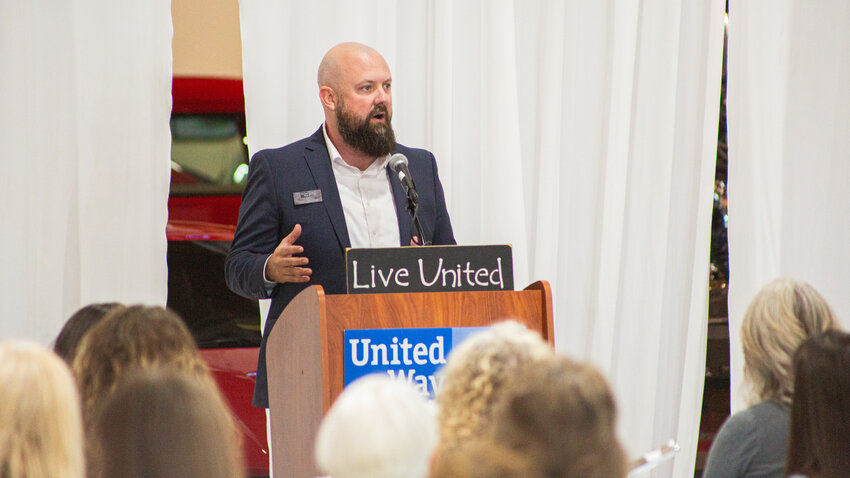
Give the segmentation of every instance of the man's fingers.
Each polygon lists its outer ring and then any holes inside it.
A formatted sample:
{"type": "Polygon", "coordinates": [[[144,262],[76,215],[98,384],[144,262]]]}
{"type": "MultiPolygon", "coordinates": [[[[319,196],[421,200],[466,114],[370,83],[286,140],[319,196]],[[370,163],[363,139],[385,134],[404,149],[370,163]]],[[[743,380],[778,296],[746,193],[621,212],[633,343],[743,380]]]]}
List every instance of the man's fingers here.
{"type": "Polygon", "coordinates": [[[269,263],[274,270],[278,271],[280,275],[288,275],[295,274],[299,275],[304,274],[310,275],[312,271],[309,268],[301,267],[307,265],[309,261],[306,257],[277,257],[273,256],[269,263]]]}
{"type": "Polygon", "coordinates": [[[300,224],[296,224],[292,230],[279,244],[270,258],[268,264],[269,273],[268,277],[276,282],[282,283],[291,282],[308,282],[312,273],[311,269],[303,267],[309,263],[309,258],[295,255],[303,253],[303,246],[293,244],[300,236],[301,232],[301,228],[300,224]]]}
{"type": "Polygon", "coordinates": [[[306,258],[294,257],[289,257],[281,259],[272,257],[268,265],[268,278],[280,283],[293,282],[308,282],[312,273],[312,269],[300,266],[306,265],[307,261],[306,258]]]}
{"type": "Polygon", "coordinates": [[[302,230],[300,224],[296,224],[288,235],[282,239],[280,243],[274,251],[275,254],[285,256],[302,253],[304,248],[293,244],[300,236],[302,230]]]}
{"type": "Polygon", "coordinates": [[[293,257],[284,257],[277,260],[274,262],[281,267],[294,267],[307,265],[309,262],[308,258],[304,257],[293,257]]]}
{"type": "Polygon", "coordinates": [[[301,228],[300,224],[296,224],[291,232],[281,241],[281,245],[285,244],[290,245],[294,243],[301,235],[301,228]]]}
{"type": "Polygon", "coordinates": [[[288,270],[289,275],[296,277],[305,277],[310,278],[308,277],[312,274],[312,270],[308,268],[303,268],[293,267],[288,270]]]}
{"type": "Polygon", "coordinates": [[[286,280],[287,283],[302,283],[309,282],[310,278],[309,276],[293,276],[286,280]]]}
{"type": "Polygon", "coordinates": [[[309,281],[312,273],[312,269],[293,267],[285,268],[281,275],[282,281],[278,282],[305,282],[309,281]]]}
{"type": "Polygon", "coordinates": [[[275,250],[274,253],[275,256],[284,257],[289,257],[294,255],[303,253],[303,247],[295,245],[288,245],[282,242],[275,250]]]}

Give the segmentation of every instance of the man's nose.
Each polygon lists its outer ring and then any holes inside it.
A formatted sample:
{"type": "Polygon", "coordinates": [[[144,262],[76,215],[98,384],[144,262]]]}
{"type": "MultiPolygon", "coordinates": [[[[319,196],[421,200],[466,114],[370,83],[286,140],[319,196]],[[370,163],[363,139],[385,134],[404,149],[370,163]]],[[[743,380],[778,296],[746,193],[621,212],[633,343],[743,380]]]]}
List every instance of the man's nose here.
{"type": "Polygon", "coordinates": [[[385,104],[390,100],[391,96],[390,92],[384,88],[379,88],[376,97],[375,104],[385,104]]]}

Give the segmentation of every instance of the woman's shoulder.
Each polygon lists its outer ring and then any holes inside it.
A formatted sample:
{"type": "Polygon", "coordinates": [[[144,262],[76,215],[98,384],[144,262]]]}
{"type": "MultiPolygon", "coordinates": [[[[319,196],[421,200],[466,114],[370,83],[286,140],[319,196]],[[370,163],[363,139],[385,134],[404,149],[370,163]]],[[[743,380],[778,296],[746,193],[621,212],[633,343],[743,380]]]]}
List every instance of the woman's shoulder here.
{"type": "Polygon", "coordinates": [[[726,432],[736,436],[765,433],[771,434],[781,430],[787,430],[789,417],[789,412],[788,408],[776,402],[769,401],[765,401],[738,412],[729,417],[722,427],[726,432]]]}
{"type": "Polygon", "coordinates": [[[790,410],[788,406],[776,401],[765,401],[752,406],[745,411],[749,412],[755,422],[759,424],[770,423],[776,423],[785,428],[787,428],[790,417],[790,410]]]}

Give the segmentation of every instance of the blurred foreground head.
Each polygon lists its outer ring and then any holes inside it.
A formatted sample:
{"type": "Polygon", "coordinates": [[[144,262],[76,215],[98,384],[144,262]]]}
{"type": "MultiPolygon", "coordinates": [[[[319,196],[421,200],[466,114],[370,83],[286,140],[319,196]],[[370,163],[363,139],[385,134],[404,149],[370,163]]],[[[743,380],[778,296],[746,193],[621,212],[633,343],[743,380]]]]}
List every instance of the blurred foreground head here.
{"type": "Polygon", "coordinates": [[[454,447],[442,447],[436,455],[433,462],[430,478],[548,478],[541,475],[538,464],[530,462],[526,457],[512,450],[497,444],[491,440],[481,440],[474,442],[467,442],[454,447]]]}
{"type": "Polygon", "coordinates": [[[741,329],[741,340],[745,363],[745,377],[752,386],[754,396],[750,402],[773,400],[789,406],[793,392],[793,377],[792,358],[799,345],[807,338],[836,327],[837,321],[835,314],[822,296],[809,284],[786,279],[777,279],[764,286],[750,302],[743,318],[741,329]]]}
{"type": "Polygon", "coordinates": [[[137,305],[129,307],[120,306],[108,314],[85,335],[73,364],[73,369],[79,384],[83,405],[84,419],[87,423],[94,414],[99,403],[109,396],[128,372],[136,368],[151,368],[156,367],[172,369],[196,377],[213,382],[210,372],[201,357],[193,337],[181,319],[173,312],[162,307],[137,305]]]}
{"type": "Polygon", "coordinates": [[[73,377],[67,365],[56,355],[38,344],[20,341],[0,343],[0,476],[14,478],[82,478],[84,474],[83,436],[80,412],[80,403],[73,377]]]}
{"type": "Polygon", "coordinates": [[[502,322],[472,336],[452,350],[444,370],[445,378],[437,393],[438,415],[440,430],[440,448],[452,447],[463,442],[480,439],[492,424],[493,407],[506,385],[516,378],[517,370],[530,363],[534,363],[553,355],[553,351],[549,344],[542,339],[538,333],[530,330],[515,322],[502,322]]]}
{"type": "Polygon", "coordinates": [[[135,372],[125,378],[99,410],[94,424],[94,439],[99,457],[96,476],[103,478],[119,477],[130,478],[244,478],[246,472],[241,454],[240,437],[229,410],[216,387],[208,381],[189,376],[174,370],[147,369],[135,372]]]}
{"type": "Polygon", "coordinates": [[[53,349],[56,354],[71,366],[83,336],[107,314],[121,305],[117,303],[94,303],[81,308],[74,313],[66,322],[54,342],[53,349]]]}
{"type": "Polygon", "coordinates": [[[424,478],[428,476],[431,457],[437,442],[437,433],[434,412],[426,400],[417,390],[407,383],[383,374],[367,376],[357,380],[344,389],[324,418],[318,432],[316,440],[316,459],[318,467],[322,472],[337,478],[424,478]]]}
{"type": "Polygon", "coordinates": [[[791,414],[787,473],[821,477],[850,477],[850,334],[836,330],[832,330],[807,340],[799,348],[794,358],[795,383],[791,414]]]}
{"type": "Polygon", "coordinates": [[[503,393],[503,399],[496,405],[492,438],[496,445],[512,450],[520,455],[529,466],[526,476],[570,478],[623,478],[626,474],[626,456],[616,436],[616,406],[612,391],[602,374],[592,366],[575,362],[567,358],[554,355],[544,360],[524,367],[503,393]]]}

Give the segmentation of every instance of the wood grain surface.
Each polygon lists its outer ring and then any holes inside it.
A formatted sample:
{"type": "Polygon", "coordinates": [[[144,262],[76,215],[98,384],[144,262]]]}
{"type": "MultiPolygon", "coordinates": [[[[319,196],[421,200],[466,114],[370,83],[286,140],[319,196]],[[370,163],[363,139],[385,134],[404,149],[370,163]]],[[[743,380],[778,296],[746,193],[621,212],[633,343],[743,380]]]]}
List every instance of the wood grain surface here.
{"type": "Polygon", "coordinates": [[[279,477],[318,477],[313,458],[315,436],[323,415],[344,388],[344,330],[356,329],[471,327],[485,326],[504,320],[514,320],[540,333],[550,344],[554,344],[551,288],[546,281],[538,281],[522,291],[455,292],[343,295],[325,295],[320,285],[309,287],[296,296],[283,312],[270,333],[267,349],[267,360],[274,476],[279,477]]]}

